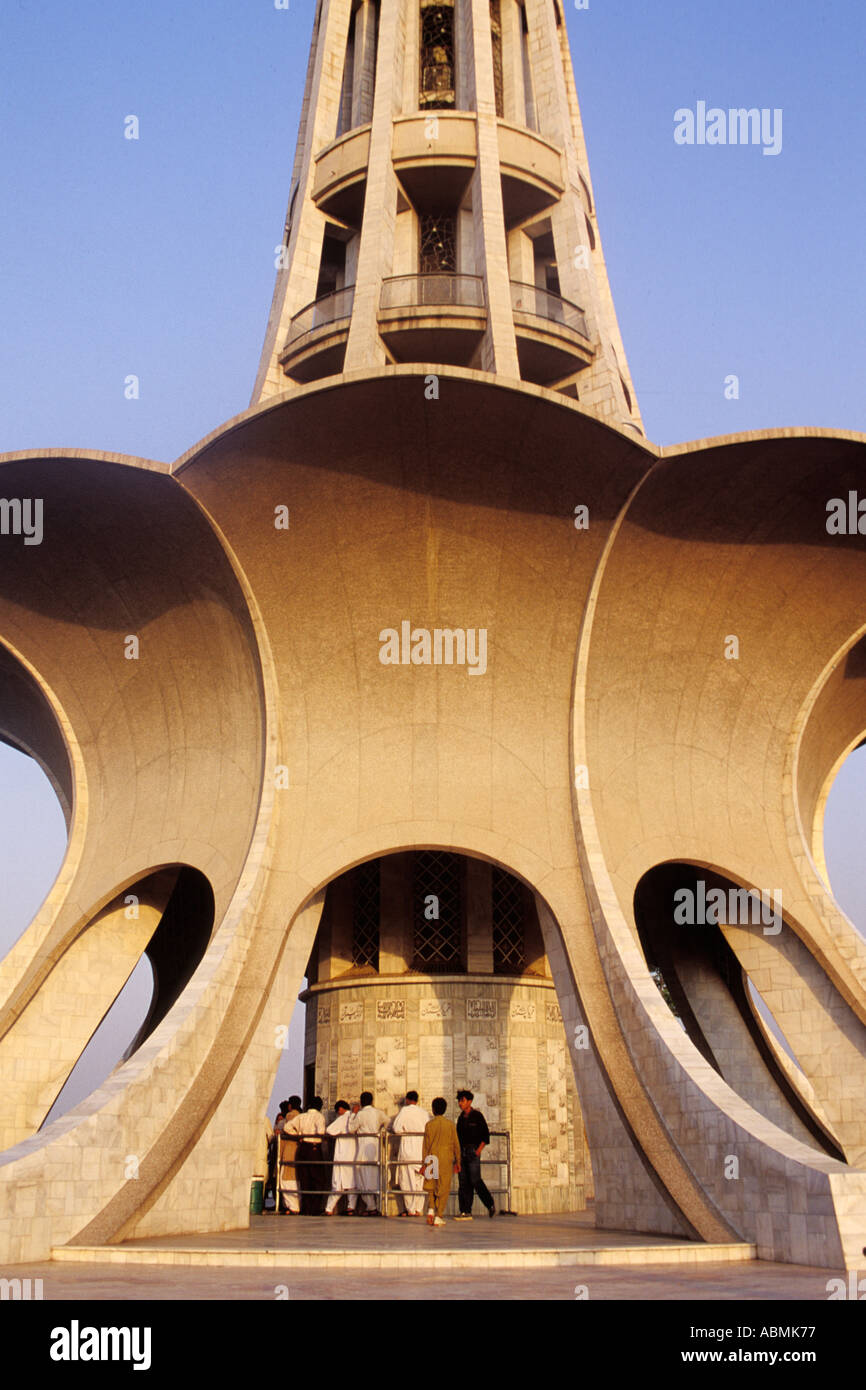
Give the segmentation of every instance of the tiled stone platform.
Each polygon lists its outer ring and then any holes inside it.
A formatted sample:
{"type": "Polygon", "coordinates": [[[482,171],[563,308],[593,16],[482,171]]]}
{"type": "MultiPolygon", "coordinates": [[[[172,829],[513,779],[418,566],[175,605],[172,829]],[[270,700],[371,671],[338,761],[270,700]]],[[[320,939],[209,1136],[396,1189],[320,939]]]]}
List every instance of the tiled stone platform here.
{"type": "Polygon", "coordinates": [[[249,1230],[137,1240],[113,1246],[60,1246],[51,1253],[54,1262],[112,1265],[260,1268],[307,1270],[338,1269],[393,1271],[403,1269],[552,1269],[583,1266],[660,1267],[739,1263],[755,1260],[755,1247],[746,1243],[707,1245],[648,1235],[596,1230],[591,1213],[489,1218],[483,1213],[468,1224],[449,1220],[445,1227],[433,1229],[418,1218],[252,1217],[249,1230]]]}

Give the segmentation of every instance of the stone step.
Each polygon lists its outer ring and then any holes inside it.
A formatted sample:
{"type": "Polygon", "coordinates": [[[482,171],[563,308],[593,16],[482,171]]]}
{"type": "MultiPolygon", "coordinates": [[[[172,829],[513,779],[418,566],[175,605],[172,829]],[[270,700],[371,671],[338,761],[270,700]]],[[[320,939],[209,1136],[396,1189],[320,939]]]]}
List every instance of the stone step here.
{"type": "Polygon", "coordinates": [[[746,1243],[707,1244],[666,1242],[661,1244],[543,1247],[517,1240],[490,1248],[473,1247],[448,1236],[429,1230],[429,1240],[407,1249],[373,1243],[369,1248],[324,1246],[300,1249],[272,1247],[258,1248],[178,1244],[170,1241],[114,1245],[67,1245],[52,1248],[51,1259],[58,1262],[199,1267],[392,1269],[429,1268],[553,1268],[603,1266],[672,1266],[740,1263],[757,1259],[756,1246],[746,1243]]]}

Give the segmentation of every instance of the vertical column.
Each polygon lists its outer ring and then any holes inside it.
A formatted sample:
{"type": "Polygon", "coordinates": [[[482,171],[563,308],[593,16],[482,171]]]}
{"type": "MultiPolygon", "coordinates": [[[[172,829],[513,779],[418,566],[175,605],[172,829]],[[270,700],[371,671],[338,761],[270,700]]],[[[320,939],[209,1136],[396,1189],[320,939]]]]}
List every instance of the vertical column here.
{"type": "Polygon", "coordinates": [[[408,114],[419,110],[421,21],[419,0],[408,0],[404,13],[404,28],[405,46],[403,62],[402,97],[400,104],[400,112],[408,114]]]}
{"type": "Polygon", "coordinates": [[[315,298],[321,255],[324,218],[313,202],[311,192],[315,176],[315,154],[334,139],[338,124],[352,0],[323,0],[311,61],[305,105],[296,168],[298,183],[293,221],[287,251],[288,270],[282,271],[278,276],[254,398],[258,400],[285,388],[287,383],[277,360],[286,340],[291,317],[315,298]]]}
{"type": "Polygon", "coordinates": [[[501,12],[504,100],[504,118],[510,122],[523,126],[526,122],[523,58],[523,44],[521,10],[518,0],[500,0],[501,12]]]}
{"type": "Polygon", "coordinates": [[[493,973],[492,902],[492,866],[485,861],[469,858],[466,862],[466,968],[468,973],[493,973]]]}
{"type": "Polygon", "coordinates": [[[408,853],[385,855],[381,860],[380,879],[380,927],[379,974],[398,974],[407,972],[412,966],[413,947],[411,890],[412,886],[412,856],[408,853]]]}
{"type": "Polygon", "coordinates": [[[475,233],[476,273],[484,274],[487,292],[488,323],[481,349],[481,366],[483,370],[514,378],[520,378],[513,321],[509,272],[502,199],[490,32],[489,0],[465,0],[464,50],[474,75],[478,153],[471,189],[475,233]]]}
{"type": "Polygon", "coordinates": [[[534,254],[532,240],[522,230],[516,230],[508,234],[508,244],[510,275],[512,280],[522,284],[534,284],[534,254]]]}
{"type": "MultiPolygon", "coordinates": [[[[595,245],[592,251],[592,261],[595,271],[594,279],[599,305],[599,316],[612,345],[614,360],[631,396],[631,419],[642,431],[642,421],[635,390],[628,366],[607,273],[599,233],[596,225],[595,245]]],[[[592,209],[594,202],[586,144],[575,84],[573,68],[566,30],[559,32],[564,80],[569,110],[570,126],[578,168],[585,182],[592,209]]],[[[587,214],[594,220],[594,213],[586,207],[587,214]]]]}
{"type": "Polygon", "coordinates": [[[392,120],[400,110],[406,33],[405,13],[407,4],[417,0],[381,0],[378,41],[377,72],[373,105],[364,217],[358,259],[358,271],[344,365],[345,372],[382,366],[386,361],[385,349],[378,332],[378,310],[382,279],[392,273],[397,209],[397,183],[392,161],[392,120]]]}
{"type": "Polygon", "coordinates": [[[371,118],[373,109],[376,62],[377,21],[376,0],[362,0],[355,14],[354,45],[354,63],[352,97],[352,128],[365,124],[371,118]]]}
{"type": "Polygon", "coordinates": [[[598,269],[600,258],[591,252],[583,213],[579,179],[579,167],[571,123],[561,41],[552,0],[525,0],[538,131],[563,149],[566,193],[550,212],[562,296],[585,309],[597,353],[593,365],[580,375],[578,386],[580,401],[603,417],[626,419],[630,417],[620,381],[619,371],[599,287],[598,269]]]}
{"type": "Polygon", "coordinates": [[[355,63],[354,30],[352,30],[347,41],[347,45],[341,97],[340,115],[337,132],[338,137],[352,129],[353,124],[352,113],[355,76],[354,73],[355,63]]]}
{"type": "Polygon", "coordinates": [[[353,921],[354,901],[352,880],[349,875],[341,875],[328,888],[327,935],[324,920],[319,932],[319,981],[331,980],[351,969],[353,961],[353,921]]]}

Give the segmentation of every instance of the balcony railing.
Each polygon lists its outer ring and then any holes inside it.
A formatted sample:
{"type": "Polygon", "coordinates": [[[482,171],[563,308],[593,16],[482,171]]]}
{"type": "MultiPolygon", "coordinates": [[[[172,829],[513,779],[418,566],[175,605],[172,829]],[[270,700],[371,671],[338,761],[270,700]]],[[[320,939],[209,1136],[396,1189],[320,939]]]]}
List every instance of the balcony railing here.
{"type": "Polygon", "coordinates": [[[585,313],[580,307],[545,289],[532,285],[515,282],[511,282],[512,311],[534,315],[554,323],[562,324],[576,332],[588,340],[589,336],[585,313]]]}
{"type": "Polygon", "coordinates": [[[433,272],[429,273],[394,277],[383,280],[380,301],[381,310],[389,309],[432,306],[459,306],[483,308],[485,303],[483,282],[480,277],[449,272],[433,272]]]}
{"type": "Polygon", "coordinates": [[[288,340],[288,345],[315,329],[351,316],[355,286],[351,285],[324,295],[306,306],[291,318],[288,340]]]}

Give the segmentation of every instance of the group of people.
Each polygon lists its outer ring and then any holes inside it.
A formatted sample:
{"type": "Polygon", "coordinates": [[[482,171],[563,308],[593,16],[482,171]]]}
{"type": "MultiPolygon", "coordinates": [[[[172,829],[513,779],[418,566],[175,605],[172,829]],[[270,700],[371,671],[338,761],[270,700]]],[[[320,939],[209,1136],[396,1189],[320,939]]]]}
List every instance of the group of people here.
{"type": "Polygon", "coordinates": [[[471,1220],[475,1193],[491,1218],[495,1213],[494,1202],[481,1176],[481,1155],[491,1140],[484,1114],[473,1107],[474,1094],[465,1088],[456,1093],[460,1114],[456,1125],[446,1117],[447,1103],[441,1096],[432,1101],[432,1116],[420,1105],[417,1091],[408,1091],[399,1112],[391,1119],[373,1104],[373,1095],[366,1090],[354,1104],[338,1099],[331,1124],[325,1124],[322,1099],[315,1096],[304,1110],[297,1094],[282,1102],[272,1130],[265,1121],[269,1139],[269,1187],[273,1192],[276,1210],[284,1214],[333,1215],[344,1197],[347,1215],[379,1215],[379,1135],[385,1130],[399,1137],[396,1171],[405,1217],[425,1217],[430,1226],[443,1226],[454,1175],[458,1175],[459,1214],[455,1220],[471,1220]],[[328,1136],[333,1150],[329,1157],[328,1136]]]}

